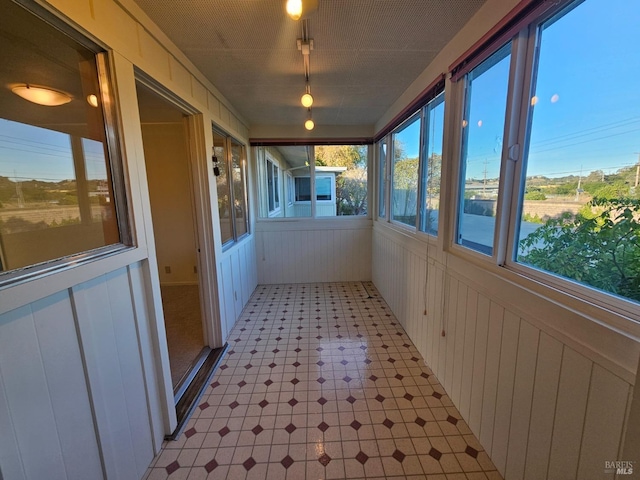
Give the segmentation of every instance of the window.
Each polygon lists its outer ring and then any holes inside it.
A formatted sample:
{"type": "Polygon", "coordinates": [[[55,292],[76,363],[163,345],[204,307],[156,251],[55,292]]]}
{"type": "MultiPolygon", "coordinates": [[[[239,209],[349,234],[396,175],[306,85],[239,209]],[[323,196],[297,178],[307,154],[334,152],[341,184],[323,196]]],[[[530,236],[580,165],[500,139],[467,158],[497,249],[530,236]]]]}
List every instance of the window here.
{"type": "Polygon", "coordinates": [[[537,56],[530,94],[523,103],[529,110],[527,147],[521,175],[515,257],[519,263],[585,284],[640,303],[640,200],[638,151],[640,142],[639,92],[636,81],[640,73],[638,49],[623,47],[635,42],[635,30],[640,8],[637,2],[588,0],[543,22],[534,33],[537,56]],[[608,34],[602,36],[590,35],[589,24],[608,34]]]}
{"type": "Polygon", "coordinates": [[[97,256],[132,243],[128,222],[123,179],[115,137],[113,103],[109,97],[107,64],[105,56],[83,39],[82,44],[43,21],[13,2],[3,2],[3,23],[0,29],[0,74],[9,84],[0,93],[0,284],[8,284],[16,278],[97,256]],[[34,84],[63,93],[61,102],[52,107],[18,94],[33,92],[34,84]],[[33,82],[30,86],[18,82],[33,82]]]}
{"type": "Polygon", "coordinates": [[[423,144],[424,152],[421,176],[420,193],[421,191],[420,231],[436,236],[438,232],[438,217],[440,198],[440,190],[442,163],[442,152],[444,129],[444,94],[443,92],[425,106],[423,144]]]}
{"type": "Polygon", "coordinates": [[[248,233],[248,219],[246,189],[246,169],[245,150],[244,146],[233,139],[230,139],[231,147],[231,160],[233,176],[232,175],[233,193],[233,202],[234,206],[233,213],[234,217],[235,233],[237,239],[248,233]]]}
{"type": "MultiPolygon", "coordinates": [[[[318,202],[323,201],[333,202],[334,178],[336,177],[316,175],[315,181],[316,187],[316,199],[318,202]]],[[[295,177],[295,190],[296,194],[295,199],[296,202],[309,201],[311,200],[310,177],[295,177]]]]}
{"type": "Polygon", "coordinates": [[[457,243],[487,255],[492,255],[493,251],[496,211],[500,181],[500,170],[508,88],[511,43],[509,43],[467,74],[465,107],[462,125],[462,159],[460,181],[459,209],[457,228],[457,243]]]}
{"type": "Polygon", "coordinates": [[[378,156],[379,154],[378,163],[379,168],[378,177],[378,215],[381,219],[386,217],[386,176],[387,154],[387,140],[386,137],[381,140],[378,146],[378,156]]]}
{"type": "Polygon", "coordinates": [[[325,217],[367,215],[367,204],[368,192],[367,177],[368,147],[355,145],[326,146],[285,146],[259,147],[256,151],[260,172],[260,214],[261,218],[272,217],[285,217],[290,218],[311,217],[314,210],[316,217],[325,217]],[[287,201],[284,207],[280,208],[279,198],[281,194],[287,201]]]}
{"type": "Polygon", "coordinates": [[[637,317],[637,304],[640,300],[640,163],[638,153],[640,118],[637,113],[640,96],[635,80],[640,74],[640,63],[637,49],[620,47],[634,44],[634,22],[640,14],[640,4],[619,0],[585,0],[569,2],[539,2],[515,20],[516,24],[505,27],[505,32],[517,32],[513,38],[503,38],[506,45],[495,52],[476,52],[452,71],[453,80],[464,79],[465,97],[461,139],[461,167],[457,243],[493,257],[496,262],[570,294],[637,317]],[[603,36],[593,36],[594,29],[608,33],[603,36]],[[632,307],[621,299],[637,302],[632,307]]]}
{"type": "Polygon", "coordinates": [[[214,165],[218,167],[218,173],[216,181],[222,245],[227,245],[248,233],[248,221],[246,191],[246,168],[245,149],[243,145],[219,130],[213,128],[214,165]]]}
{"type": "Polygon", "coordinates": [[[415,227],[416,222],[418,195],[418,178],[419,162],[421,117],[419,112],[402,125],[392,135],[392,151],[393,159],[391,205],[391,219],[404,224],[415,227]]]}

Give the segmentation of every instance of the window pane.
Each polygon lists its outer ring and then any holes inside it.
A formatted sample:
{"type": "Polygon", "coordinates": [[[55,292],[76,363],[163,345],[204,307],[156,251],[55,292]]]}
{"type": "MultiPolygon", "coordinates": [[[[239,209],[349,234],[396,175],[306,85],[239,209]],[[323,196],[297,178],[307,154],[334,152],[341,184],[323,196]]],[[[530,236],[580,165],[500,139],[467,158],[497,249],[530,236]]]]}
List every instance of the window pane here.
{"type": "Polygon", "coordinates": [[[259,214],[261,218],[278,217],[311,217],[311,210],[309,176],[310,175],[308,151],[306,146],[276,146],[272,147],[259,147],[255,149],[259,165],[259,214]],[[306,183],[301,186],[299,178],[307,178],[306,183]],[[304,200],[299,200],[301,195],[304,200]]]}
{"type": "Polygon", "coordinates": [[[231,144],[233,179],[234,218],[236,232],[236,238],[240,237],[248,232],[248,218],[246,204],[245,185],[246,187],[244,152],[244,147],[232,139],[231,144]]]}
{"type": "Polygon", "coordinates": [[[95,54],[12,2],[3,2],[0,32],[0,76],[8,81],[28,82],[66,93],[66,103],[50,106],[26,100],[11,90],[19,84],[4,85],[0,94],[0,272],[21,268],[121,242],[114,196],[114,189],[105,131],[105,124],[95,54]],[[88,94],[93,96],[94,104],[87,102],[88,94]]]}
{"type": "Polygon", "coordinates": [[[438,217],[440,197],[440,191],[442,160],[442,149],[444,129],[444,93],[441,93],[438,97],[430,102],[425,108],[425,133],[423,137],[426,143],[426,162],[423,166],[421,183],[422,201],[420,224],[421,231],[437,236],[438,232],[438,217]]]}
{"type": "Polygon", "coordinates": [[[367,215],[367,169],[368,147],[353,145],[333,145],[331,146],[315,146],[316,179],[316,192],[317,200],[324,202],[316,206],[316,216],[342,216],[367,215]],[[331,205],[325,203],[331,201],[331,205]]]}
{"type": "Polygon", "coordinates": [[[311,186],[310,177],[295,177],[295,202],[301,202],[306,201],[310,202],[311,198],[311,186]]]}
{"type": "Polygon", "coordinates": [[[419,158],[421,117],[417,115],[393,135],[393,167],[391,213],[393,220],[412,226],[416,225],[419,158]]]}
{"type": "Polygon", "coordinates": [[[493,249],[496,207],[498,194],[503,135],[504,131],[510,60],[510,44],[509,43],[468,74],[465,113],[462,127],[463,131],[461,178],[460,211],[458,220],[457,243],[485,254],[492,255],[493,249]]]}
{"type": "Polygon", "coordinates": [[[221,237],[223,244],[233,240],[233,233],[231,219],[230,190],[227,166],[226,137],[222,134],[214,131],[213,135],[214,139],[214,154],[217,159],[217,164],[220,174],[216,177],[216,181],[218,201],[218,208],[220,221],[221,237]]]}
{"type": "Polygon", "coordinates": [[[378,193],[379,210],[378,215],[381,219],[386,217],[385,199],[386,191],[386,183],[385,179],[386,171],[386,165],[387,143],[386,138],[380,142],[379,147],[379,164],[378,187],[378,193]]]}
{"type": "Polygon", "coordinates": [[[640,215],[638,178],[640,141],[639,91],[636,80],[640,77],[640,55],[637,49],[626,47],[637,43],[637,20],[640,16],[640,4],[623,0],[588,0],[559,18],[554,19],[541,26],[536,80],[531,97],[530,135],[521,195],[521,215],[517,251],[518,261],[636,301],[640,301],[640,215]],[[592,35],[594,27],[607,35],[592,35]]]}

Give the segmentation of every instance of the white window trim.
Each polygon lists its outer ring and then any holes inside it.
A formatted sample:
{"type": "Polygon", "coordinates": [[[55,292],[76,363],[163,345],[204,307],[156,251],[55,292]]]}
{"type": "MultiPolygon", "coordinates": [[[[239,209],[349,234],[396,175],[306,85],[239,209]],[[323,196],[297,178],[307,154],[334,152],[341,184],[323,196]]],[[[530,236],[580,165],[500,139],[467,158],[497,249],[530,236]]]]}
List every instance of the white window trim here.
{"type": "MultiPolygon", "coordinates": [[[[317,191],[316,194],[316,204],[331,204],[336,203],[336,188],[335,175],[328,175],[324,173],[316,173],[315,178],[315,182],[319,178],[330,178],[331,184],[331,200],[321,200],[317,199],[317,191]]],[[[295,192],[294,190],[294,203],[299,204],[307,204],[311,203],[311,200],[295,200],[295,192]]],[[[305,178],[309,178],[311,183],[311,176],[304,175],[294,177],[294,189],[295,187],[295,179],[305,178]]]]}
{"type": "Polygon", "coordinates": [[[277,187],[273,181],[272,183],[271,192],[267,191],[267,213],[269,217],[274,217],[279,215],[281,211],[281,207],[280,192],[278,191],[277,199],[278,199],[276,207],[276,190],[280,190],[280,172],[281,170],[279,162],[272,157],[266,151],[265,158],[265,177],[267,181],[267,185],[268,187],[269,173],[268,163],[272,163],[273,169],[277,169],[277,172],[275,172],[275,177],[273,177],[277,179],[277,187]],[[274,205],[274,209],[272,210],[269,209],[269,204],[268,199],[269,193],[273,193],[274,205]]]}

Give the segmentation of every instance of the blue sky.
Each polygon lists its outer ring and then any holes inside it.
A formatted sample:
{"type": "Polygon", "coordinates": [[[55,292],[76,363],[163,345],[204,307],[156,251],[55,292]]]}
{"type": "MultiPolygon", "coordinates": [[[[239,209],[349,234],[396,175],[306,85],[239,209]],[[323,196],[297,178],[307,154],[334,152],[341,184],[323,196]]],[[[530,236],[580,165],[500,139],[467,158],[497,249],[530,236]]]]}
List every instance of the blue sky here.
{"type": "MultiPolygon", "coordinates": [[[[544,175],[549,177],[584,174],[599,169],[611,174],[623,166],[635,165],[640,149],[640,64],[637,52],[640,2],[627,0],[587,0],[565,16],[543,29],[536,87],[534,92],[537,102],[533,108],[532,128],[527,175],[544,175]]],[[[469,129],[470,147],[468,156],[467,177],[482,178],[486,160],[488,178],[497,177],[499,172],[499,155],[502,140],[508,66],[507,61],[503,61],[490,70],[474,80],[469,129]]]]}

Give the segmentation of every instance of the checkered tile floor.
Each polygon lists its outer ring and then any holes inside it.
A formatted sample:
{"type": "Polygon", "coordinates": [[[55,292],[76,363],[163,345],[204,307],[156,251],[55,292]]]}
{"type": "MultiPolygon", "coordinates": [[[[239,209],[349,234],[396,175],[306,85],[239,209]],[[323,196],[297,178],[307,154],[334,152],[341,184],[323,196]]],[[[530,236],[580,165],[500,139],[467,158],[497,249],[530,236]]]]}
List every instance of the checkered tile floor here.
{"type": "Polygon", "coordinates": [[[257,479],[296,480],[388,478],[405,479],[461,480],[502,479],[494,466],[371,282],[258,286],[229,337],[229,350],[179,440],[167,442],[147,473],[146,479],[257,479]]]}

